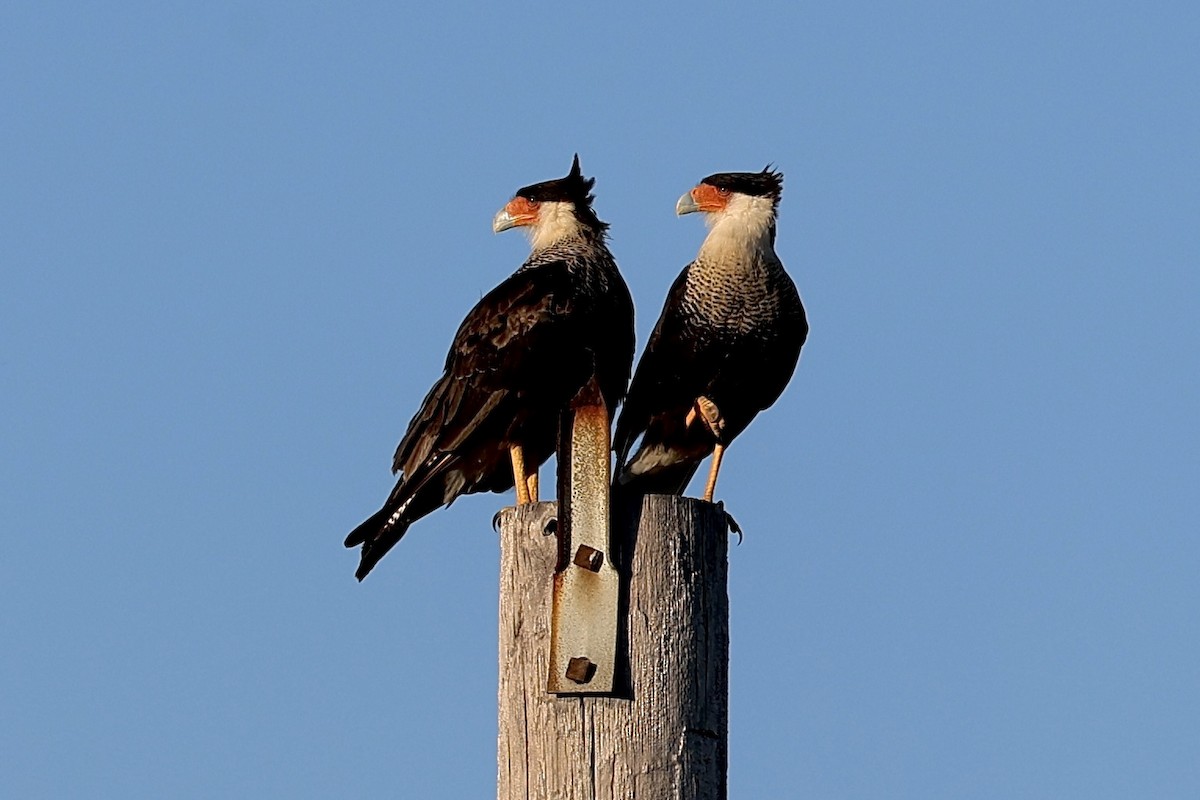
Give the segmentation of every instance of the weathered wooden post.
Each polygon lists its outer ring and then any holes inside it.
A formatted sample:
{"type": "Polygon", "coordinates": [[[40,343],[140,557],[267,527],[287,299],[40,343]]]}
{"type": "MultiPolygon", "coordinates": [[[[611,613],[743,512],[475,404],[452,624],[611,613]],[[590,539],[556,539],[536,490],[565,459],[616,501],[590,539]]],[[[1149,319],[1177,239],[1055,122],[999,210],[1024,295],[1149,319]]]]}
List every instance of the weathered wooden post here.
{"type": "Polygon", "coordinates": [[[699,499],[649,495],[637,508],[614,508],[613,525],[616,564],[623,585],[618,640],[618,669],[613,693],[558,695],[547,692],[553,575],[559,559],[557,503],[545,503],[506,509],[498,516],[501,539],[498,800],[722,800],[726,797],[728,692],[727,518],[723,510],[699,499]]]}

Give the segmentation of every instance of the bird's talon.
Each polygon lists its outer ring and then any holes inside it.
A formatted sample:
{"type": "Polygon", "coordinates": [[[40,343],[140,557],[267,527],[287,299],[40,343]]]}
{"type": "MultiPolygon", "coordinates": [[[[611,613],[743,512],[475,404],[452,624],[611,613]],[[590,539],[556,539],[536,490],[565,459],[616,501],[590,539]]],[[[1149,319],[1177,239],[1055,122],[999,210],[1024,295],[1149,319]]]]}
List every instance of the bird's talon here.
{"type": "Polygon", "coordinates": [[[738,538],[738,546],[742,543],[744,537],[742,528],[732,516],[729,512],[725,510],[724,501],[717,501],[715,505],[721,511],[725,518],[726,524],[729,532],[737,534],[738,538]]]}

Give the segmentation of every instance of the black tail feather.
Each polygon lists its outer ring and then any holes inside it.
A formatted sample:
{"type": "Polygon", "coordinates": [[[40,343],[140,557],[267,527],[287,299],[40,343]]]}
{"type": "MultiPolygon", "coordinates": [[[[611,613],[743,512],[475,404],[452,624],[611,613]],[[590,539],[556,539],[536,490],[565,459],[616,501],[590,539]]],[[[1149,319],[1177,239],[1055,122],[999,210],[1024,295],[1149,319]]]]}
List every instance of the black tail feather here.
{"type": "Polygon", "coordinates": [[[401,539],[407,531],[411,521],[403,518],[391,521],[395,509],[389,503],[353,530],[345,539],[345,547],[351,548],[361,545],[362,549],[360,561],[355,577],[361,582],[374,567],[401,539]]]}

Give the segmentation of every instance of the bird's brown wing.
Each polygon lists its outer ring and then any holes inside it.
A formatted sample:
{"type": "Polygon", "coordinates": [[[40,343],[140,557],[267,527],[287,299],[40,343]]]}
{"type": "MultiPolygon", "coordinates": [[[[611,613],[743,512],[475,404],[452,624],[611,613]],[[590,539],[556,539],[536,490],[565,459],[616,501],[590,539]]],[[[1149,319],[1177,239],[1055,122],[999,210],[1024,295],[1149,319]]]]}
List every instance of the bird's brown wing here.
{"type": "Polygon", "coordinates": [[[445,371],[426,396],[399,445],[393,462],[400,479],[382,508],[348,534],[344,545],[364,547],[356,577],[361,581],[404,534],[411,523],[462,494],[486,490],[501,491],[513,485],[506,458],[510,437],[536,437],[548,457],[559,420],[551,413],[574,393],[569,384],[583,385],[572,367],[558,368],[564,360],[578,362],[581,323],[566,263],[556,262],[515,273],[482,298],[459,326],[446,360],[445,371]]]}
{"type": "Polygon", "coordinates": [[[393,466],[403,484],[438,465],[482,435],[504,436],[517,406],[529,396],[552,392],[554,383],[563,379],[558,366],[576,337],[575,302],[565,263],[554,263],[515,273],[482,298],[460,325],[446,359],[444,374],[429,391],[396,450],[393,466]]]}

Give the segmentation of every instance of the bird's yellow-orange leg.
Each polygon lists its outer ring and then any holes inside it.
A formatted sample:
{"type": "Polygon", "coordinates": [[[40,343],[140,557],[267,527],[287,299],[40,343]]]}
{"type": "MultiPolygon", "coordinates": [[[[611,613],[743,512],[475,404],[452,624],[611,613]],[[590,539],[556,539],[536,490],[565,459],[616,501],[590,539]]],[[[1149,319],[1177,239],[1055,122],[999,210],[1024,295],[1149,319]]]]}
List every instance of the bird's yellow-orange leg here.
{"type": "Polygon", "coordinates": [[[705,489],[704,500],[708,502],[712,502],[718,474],[723,456],[724,449],[724,445],[718,443],[714,448],[711,466],[705,489]]]}
{"type": "Polygon", "coordinates": [[[526,481],[529,498],[530,503],[539,503],[539,483],[538,472],[535,470],[528,474],[526,481]]]}
{"type": "Polygon", "coordinates": [[[706,486],[704,500],[711,503],[725,447],[721,440],[721,435],[725,426],[725,422],[716,404],[709,398],[702,396],[697,398],[685,421],[685,427],[690,427],[698,417],[704,422],[717,441],[714,447],[712,462],[706,486]]]}
{"type": "Polygon", "coordinates": [[[511,445],[510,452],[518,505],[526,505],[530,503],[530,496],[525,467],[523,448],[519,445],[511,445]]]}

